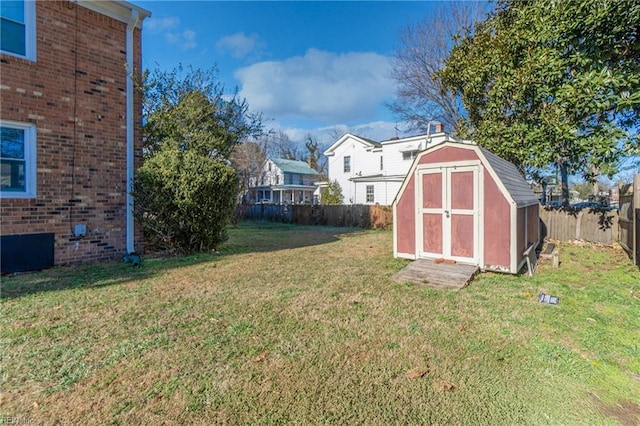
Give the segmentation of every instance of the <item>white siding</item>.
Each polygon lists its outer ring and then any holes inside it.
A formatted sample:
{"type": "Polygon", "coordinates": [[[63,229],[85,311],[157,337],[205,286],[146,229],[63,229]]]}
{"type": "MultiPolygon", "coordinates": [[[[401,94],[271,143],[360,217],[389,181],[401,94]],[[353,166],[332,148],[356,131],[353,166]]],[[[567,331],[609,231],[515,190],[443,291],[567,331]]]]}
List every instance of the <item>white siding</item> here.
{"type": "Polygon", "coordinates": [[[413,159],[403,160],[403,151],[422,151],[430,147],[453,139],[444,133],[432,134],[430,138],[424,135],[392,140],[384,141],[377,146],[365,143],[361,140],[351,135],[343,136],[344,140],[339,140],[329,150],[334,154],[328,156],[328,172],[330,180],[337,180],[341,186],[345,204],[366,204],[366,185],[375,185],[375,195],[374,204],[391,205],[401,185],[403,180],[413,163],[413,159]],[[351,170],[348,174],[343,171],[344,156],[351,156],[351,170]],[[380,169],[380,156],[383,156],[383,170],[380,169]],[[361,177],[366,179],[352,181],[361,177]]]}
{"type": "Polygon", "coordinates": [[[338,181],[341,186],[345,204],[357,204],[355,197],[355,184],[350,179],[359,175],[365,175],[368,171],[376,167],[372,164],[374,159],[378,157],[377,164],[379,170],[379,153],[375,154],[370,151],[367,151],[366,146],[357,140],[349,138],[336,148],[333,155],[328,157],[328,163],[329,179],[338,181]],[[350,172],[344,173],[344,156],[351,156],[351,167],[350,172]]]}

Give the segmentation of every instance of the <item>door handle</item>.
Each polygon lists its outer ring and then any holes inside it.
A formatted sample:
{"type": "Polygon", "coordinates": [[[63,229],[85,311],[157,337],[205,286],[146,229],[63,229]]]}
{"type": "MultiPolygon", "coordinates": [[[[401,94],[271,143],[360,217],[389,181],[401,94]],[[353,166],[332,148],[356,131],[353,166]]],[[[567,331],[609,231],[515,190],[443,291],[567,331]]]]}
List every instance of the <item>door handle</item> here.
{"type": "Polygon", "coordinates": [[[451,217],[450,216],[449,211],[447,210],[443,211],[445,212],[447,218],[451,217]]]}

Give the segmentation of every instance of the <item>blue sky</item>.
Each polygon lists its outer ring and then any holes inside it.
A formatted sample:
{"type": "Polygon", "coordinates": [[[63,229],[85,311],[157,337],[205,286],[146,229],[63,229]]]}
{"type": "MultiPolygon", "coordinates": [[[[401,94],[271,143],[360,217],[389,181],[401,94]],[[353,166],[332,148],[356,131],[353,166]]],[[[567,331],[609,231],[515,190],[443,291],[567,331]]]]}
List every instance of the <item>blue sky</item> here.
{"type": "Polygon", "coordinates": [[[434,2],[388,2],[384,1],[320,2],[309,1],[289,2],[152,1],[132,0],[138,5],[152,12],[152,17],[145,20],[143,32],[143,63],[145,68],[173,69],[179,64],[205,69],[217,66],[220,80],[230,92],[236,86],[252,110],[265,113],[267,127],[283,130],[294,141],[303,141],[309,132],[325,144],[331,142],[333,134],[351,130],[362,136],[380,140],[395,136],[395,119],[383,104],[394,96],[395,82],[389,78],[390,57],[398,46],[398,34],[404,28],[421,20],[444,3],[434,2]]]}

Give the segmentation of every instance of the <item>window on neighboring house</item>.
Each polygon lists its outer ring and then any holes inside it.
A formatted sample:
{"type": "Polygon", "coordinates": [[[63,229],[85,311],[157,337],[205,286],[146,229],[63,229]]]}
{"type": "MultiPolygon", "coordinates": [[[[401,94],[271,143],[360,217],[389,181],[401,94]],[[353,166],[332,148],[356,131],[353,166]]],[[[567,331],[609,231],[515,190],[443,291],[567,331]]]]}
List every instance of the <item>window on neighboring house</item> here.
{"type": "Polygon", "coordinates": [[[417,155],[418,151],[416,150],[414,151],[406,151],[402,153],[403,157],[403,160],[414,160],[417,155]]]}
{"type": "Polygon", "coordinates": [[[36,127],[32,124],[0,121],[0,198],[32,198],[36,196],[36,127]]]}
{"type": "Polygon", "coordinates": [[[380,156],[380,170],[383,170],[383,156],[380,156]]]}
{"type": "Polygon", "coordinates": [[[284,177],[285,184],[291,184],[293,183],[292,174],[288,173],[285,173],[285,179],[284,177]]]}
{"type": "Polygon", "coordinates": [[[279,175],[276,174],[275,179],[275,184],[278,185],[279,183],[279,175]]]}
{"type": "Polygon", "coordinates": [[[344,173],[350,173],[351,169],[351,160],[350,156],[346,156],[342,159],[344,160],[344,165],[343,169],[344,173]]]}
{"type": "Polygon", "coordinates": [[[24,1],[2,0],[0,3],[0,49],[3,53],[7,53],[35,61],[35,1],[24,1]]]}
{"type": "Polygon", "coordinates": [[[369,203],[373,203],[374,201],[374,186],[372,185],[367,185],[366,188],[366,202],[369,203]]]}
{"type": "Polygon", "coordinates": [[[304,183],[303,179],[303,175],[302,174],[298,174],[300,175],[297,175],[298,179],[298,183],[299,185],[303,185],[304,183]]]}

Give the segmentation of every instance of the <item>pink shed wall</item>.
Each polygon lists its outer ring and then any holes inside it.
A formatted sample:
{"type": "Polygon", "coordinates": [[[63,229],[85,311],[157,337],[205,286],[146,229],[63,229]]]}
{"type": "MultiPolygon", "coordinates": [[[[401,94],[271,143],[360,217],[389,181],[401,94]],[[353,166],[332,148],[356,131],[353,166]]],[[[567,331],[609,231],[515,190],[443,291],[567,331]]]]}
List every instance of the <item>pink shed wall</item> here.
{"type": "Polygon", "coordinates": [[[415,253],[416,249],[415,234],[416,225],[415,222],[415,208],[416,204],[415,195],[415,176],[411,176],[402,196],[398,202],[396,210],[397,214],[395,218],[397,233],[396,232],[397,246],[398,253],[415,253]]]}
{"type": "Polygon", "coordinates": [[[420,158],[418,164],[426,164],[439,163],[474,160],[478,160],[476,153],[471,150],[452,147],[444,147],[446,148],[438,149],[420,158]]]}
{"type": "Polygon", "coordinates": [[[510,205],[487,170],[485,168],[484,174],[484,262],[486,267],[497,266],[506,268],[510,268],[510,244],[511,240],[510,217],[510,205]]]}

